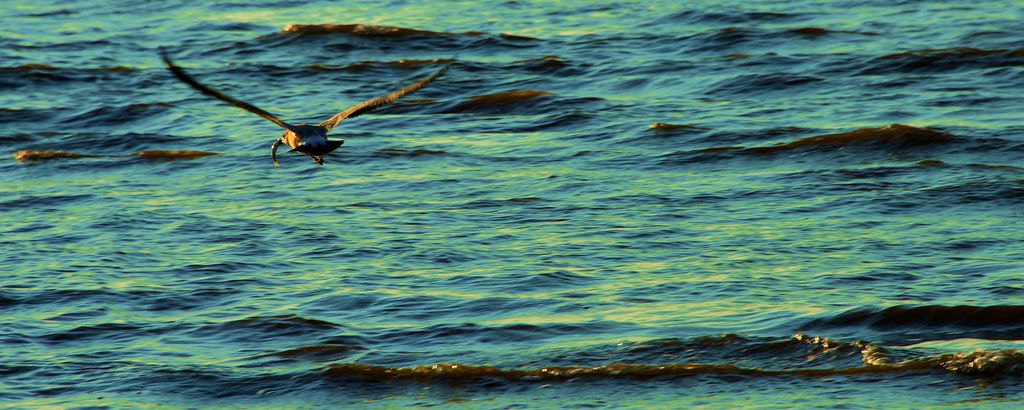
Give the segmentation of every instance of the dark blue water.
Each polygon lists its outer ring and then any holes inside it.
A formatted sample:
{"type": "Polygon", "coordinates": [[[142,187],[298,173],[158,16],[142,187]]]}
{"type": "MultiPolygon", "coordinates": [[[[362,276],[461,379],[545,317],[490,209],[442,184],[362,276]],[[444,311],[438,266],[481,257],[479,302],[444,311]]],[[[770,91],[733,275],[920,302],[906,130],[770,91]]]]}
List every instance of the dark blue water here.
{"type": "Polygon", "coordinates": [[[928,407],[1007,408],[1021,405],[1024,337],[1023,232],[1024,162],[1024,17],[1017,2],[609,2],[236,2],[14,2],[0,5],[0,139],[10,156],[0,163],[0,255],[6,267],[0,289],[0,404],[17,408],[257,407],[660,408],[919,408],[928,407]],[[282,131],[270,122],[199,93],[173,78],[157,57],[160,46],[200,81],[293,123],[317,123],[353,105],[412,83],[451,62],[444,76],[394,104],[343,122],[329,136],[347,141],[321,165],[282,149],[275,169],[268,149],[282,131]]]}

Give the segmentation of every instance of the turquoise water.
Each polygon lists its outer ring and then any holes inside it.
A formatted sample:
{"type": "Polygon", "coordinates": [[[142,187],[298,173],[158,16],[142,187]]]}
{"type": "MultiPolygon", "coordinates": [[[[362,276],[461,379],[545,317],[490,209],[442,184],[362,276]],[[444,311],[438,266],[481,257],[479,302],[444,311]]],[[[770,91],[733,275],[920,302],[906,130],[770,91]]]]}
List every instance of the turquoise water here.
{"type": "Polygon", "coordinates": [[[1008,408],[1024,402],[1024,300],[1021,204],[1024,200],[1024,93],[1024,21],[1019,2],[653,2],[266,2],[14,1],[0,7],[0,138],[10,156],[0,163],[0,257],[6,263],[0,292],[0,404],[17,408],[409,408],[681,408],[1008,408]],[[282,167],[274,168],[268,148],[281,132],[273,123],[203,95],[178,82],[161,64],[158,46],[202,82],[292,122],[317,123],[350,106],[407,85],[452,61],[444,76],[398,103],[341,123],[330,135],[347,141],[320,166],[299,154],[278,152],[282,167]]]}

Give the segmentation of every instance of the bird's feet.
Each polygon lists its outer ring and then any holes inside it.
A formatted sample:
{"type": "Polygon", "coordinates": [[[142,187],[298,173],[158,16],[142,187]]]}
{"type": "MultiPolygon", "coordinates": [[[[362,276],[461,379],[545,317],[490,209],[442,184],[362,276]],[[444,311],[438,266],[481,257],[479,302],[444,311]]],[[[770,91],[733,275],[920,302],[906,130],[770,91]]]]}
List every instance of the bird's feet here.
{"type": "Polygon", "coordinates": [[[323,165],[324,163],[322,157],[318,156],[312,156],[314,162],[319,165],[323,165]]]}

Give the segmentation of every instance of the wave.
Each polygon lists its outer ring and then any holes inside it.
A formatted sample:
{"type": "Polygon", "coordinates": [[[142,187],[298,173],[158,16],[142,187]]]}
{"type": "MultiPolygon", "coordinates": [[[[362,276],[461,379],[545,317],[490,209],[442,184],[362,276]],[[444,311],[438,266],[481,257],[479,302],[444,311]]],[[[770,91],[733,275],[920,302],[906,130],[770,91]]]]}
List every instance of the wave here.
{"type": "Polygon", "coordinates": [[[999,170],[1010,171],[1019,171],[1024,170],[1024,167],[1008,165],[999,165],[976,163],[970,163],[965,166],[970,168],[987,169],[999,170]]]}
{"type": "Polygon", "coordinates": [[[102,157],[102,155],[81,154],[57,150],[21,150],[12,154],[15,160],[20,163],[60,159],[91,158],[102,157]]]}
{"type": "Polygon", "coordinates": [[[110,78],[116,74],[134,72],[133,68],[122,66],[115,66],[95,68],[67,68],[35,63],[30,63],[17,66],[5,67],[0,67],[0,89],[13,89],[25,87],[35,87],[72,82],[80,82],[91,83],[110,78]]]}
{"type": "Polygon", "coordinates": [[[537,100],[543,100],[556,94],[544,91],[524,90],[505,92],[474,96],[445,110],[444,113],[501,113],[523,107],[529,107],[528,103],[537,100]]]}
{"type": "MultiPolygon", "coordinates": [[[[501,344],[530,342],[536,343],[549,339],[573,335],[616,332],[636,328],[631,323],[593,320],[567,323],[533,324],[484,325],[469,323],[438,324],[414,329],[396,329],[382,330],[372,335],[371,340],[382,345],[409,343],[425,346],[472,342],[496,345],[501,344]]],[[[537,308],[536,301],[504,298],[489,298],[466,302],[464,306],[438,305],[433,311],[440,313],[464,307],[470,307],[477,311],[501,308],[512,310],[537,308]]],[[[420,321],[427,318],[420,316],[420,321]]],[[[517,289],[524,292],[529,290],[517,289]]]]}
{"type": "Polygon", "coordinates": [[[832,30],[816,27],[802,27],[804,28],[792,29],[787,32],[808,37],[818,37],[833,34],[852,34],[868,36],[874,36],[878,35],[877,33],[842,30],[832,30]]]}
{"type": "Polygon", "coordinates": [[[708,129],[702,127],[684,124],[676,124],[657,122],[659,123],[654,123],[649,126],[649,129],[659,132],[693,131],[707,131],[708,129]]]}
{"type": "Polygon", "coordinates": [[[78,72],[129,72],[136,70],[133,68],[122,66],[114,66],[86,69],[59,68],[54,66],[44,64],[32,63],[9,67],[0,67],[0,72],[39,71],[55,71],[78,72]]]}
{"type": "Polygon", "coordinates": [[[748,148],[748,151],[758,153],[772,153],[789,150],[813,147],[835,147],[848,146],[854,144],[876,144],[899,148],[910,146],[921,146],[945,143],[952,141],[954,136],[942,131],[915,127],[898,124],[892,124],[885,127],[860,129],[844,133],[828,134],[799,139],[789,143],[767,147],[748,148]]]}
{"type": "Polygon", "coordinates": [[[554,113],[548,115],[517,118],[514,123],[490,123],[474,125],[473,132],[512,133],[519,133],[564,130],[576,130],[585,123],[591,122],[597,118],[592,114],[585,113],[580,111],[572,111],[558,110],[554,113]]]}
{"type": "Polygon", "coordinates": [[[439,156],[449,154],[445,151],[441,150],[415,149],[411,150],[395,148],[385,148],[376,151],[372,156],[384,158],[407,157],[413,158],[423,156],[439,156]]]}
{"type": "Polygon", "coordinates": [[[50,120],[53,115],[52,109],[40,109],[22,108],[18,109],[4,108],[0,108],[0,122],[7,124],[18,123],[33,124],[50,120]]]}
{"type": "Polygon", "coordinates": [[[98,39],[96,40],[73,40],[66,42],[25,42],[8,44],[7,47],[16,50],[24,50],[37,53],[44,52],[82,52],[88,50],[103,49],[107,47],[118,47],[122,49],[126,46],[133,46],[120,41],[115,42],[107,39],[98,39]]]}
{"type": "Polygon", "coordinates": [[[533,197],[521,197],[523,198],[500,199],[483,199],[470,201],[453,207],[452,209],[480,209],[499,208],[511,206],[516,206],[533,202],[543,201],[543,198],[533,197]]]}
{"type": "Polygon", "coordinates": [[[220,339],[244,340],[294,340],[294,338],[304,338],[316,340],[316,338],[329,337],[342,328],[342,326],[326,321],[306,318],[292,314],[272,316],[254,316],[230,321],[204,324],[189,332],[195,335],[220,339]]]}
{"type": "Polygon", "coordinates": [[[40,336],[35,340],[47,343],[57,343],[91,341],[96,341],[101,340],[115,342],[123,342],[126,340],[147,336],[153,330],[140,325],[121,323],[101,323],[103,324],[81,326],[65,331],[60,331],[40,336]]]}
{"type": "MultiPolygon", "coordinates": [[[[6,296],[0,293],[0,300],[9,305],[24,305],[31,306],[60,305],[73,306],[94,303],[96,307],[102,302],[109,303],[118,303],[136,298],[144,298],[154,296],[157,292],[145,291],[133,291],[119,292],[101,288],[95,289],[52,289],[17,291],[8,291],[6,296]]],[[[78,200],[91,198],[91,196],[72,197],[68,196],[59,196],[46,198],[34,197],[15,201],[33,201],[26,205],[36,206],[36,200],[54,204],[73,203],[78,200]]],[[[0,204],[0,209],[8,210],[18,206],[25,206],[25,204],[11,201],[0,204]]]]}
{"type": "Polygon", "coordinates": [[[954,48],[913,50],[904,52],[891,54],[876,58],[866,63],[869,67],[858,73],[871,75],[910,72],[943,72],[967,69],[1018,66],[1024,63],[1024,49],[982,49],[966,47],[956,47],[954,48]]]}
{"type": "MultiPolygon", "coordinates": [[[[453,36],[458,34],[425,30],[387,26],[359,24],[290,24],[279,31],[282,33],[296,35],[309,35],[342,34],[354,35],[364,37],[377,37],[400,38],[414,36],[453,36]]],[[[470,32],[464,34],[471,35],[480,35],[480,32],[470,32]]]]}
{"type": "Polygon", "coordinates": [[[282,330],[291,329],[297,327],[315,329],[329,329],[338,327],[338,325],[326,321],[306,318],[292,314],[287,315],[265,316],[254,316],[228,322],[224,323],[225,326],[230,327],[261,328],[269,330],[282,330]]]}
{"type": "MultiPolygon", "coordinates": [[[[940,184],[922,189],[917,193],[922,198],[934,198],[945,203],[972,204],[998,204],[1003,203],[1014,207],[1019,206],[1021,199],[1024,199],[1024,184],[1018,179],[1009,179],[987,173],[980,173],[973,177],[959,180],[946,184],[940,184]]],[[[987,166],[981,169],[992,169],[987,166]]]]}
{"type": "MultiPolygon", "coordinates": [[[[726,54],[725,58],[749,58],[750,47],[742,46],[759,45],[761,49],[774,45],[787,45],[795,39],[803,39],[814,40],[822,37],[843,35],[848,36],[874,36],[878,33],[857,31],[835,30],[817,27],[805,27],[789,29],[765,29],[754,26],[730,26],[722,28],[717,28],[703,32],[678,38],[670,38],[660,35],[653,35],[646,39],[653,45],[672,44],[678,49],[678,43],[688,44],[690,52],[704,52],[719,53],[729,50],[735,50],[735,52],[726,54]]],[[[773,52],[767,52],[766,56],[784,58],[773,52]]]]}
{"type": "Polygon", "coordinates": [[[533,369],[505,369],[489,366],[479,366],[449,363],[409,367],[390,367],[359,364],[334,364],[324,369],[324,375],[330,378],[388,382],[395,381],[411,381],[418,382],[449,381],[462,382],[492,379],[520,382],[542,382],[596,379],[645,379],[690,377],[710,375],[729,375],[759,377],[781,377],[785,376],[818,377],[900,374],[927,371],[992,377],[1005,376],[1019,376],[1024,374],[1024,354],[1016,350],[1003,350],[945,354],[893,364],[880,364],[846,368],[794,369],[771,370],[725,364],[701,364],[697,363],[653,365],[620,363],[589,367],[567,366],[552,366],[533,369]]]}
{"type": "Polygon", "coordinates": [[[89,200],[95,198],[95,195],[89,194],[83,194],[81,195],[27,195],[11,200],[0,202],[0,210],[11,210],[31,208],[38,208],[55,206],[74,205],[76,202],[89,200]]]}
{"type": "MultiPolygon", "coordinates": [[[[675,152],[662,156],[660,163],[668,165],[701,162],[729,156],[742,155],[767,155],[790,151],[805,150],[833,150],[856,146],[898,150],[914,147],[923,147],[944,144],[954,141],[954,136],[941,130],[914,127],[900,124],[894,124],[876,128],[865,128],[847,132],[821,135],[797,139],[793,141],[769,146],[755,147],[748,147],[737,145],[719,146],[675,152]]],[[[808,131],[797,127],[776,128],[773,133],[761,135],[783,135],[808,131]]],[[[710,139],[723,139],[718,135],[711,135],[710,139]]],[[[735,139],[733,135],[725,137],[735,139]]]]}
{"type": "Polygon", "coordinates": [[[78,13],[74,10],[68,9],[57,9],[57,10],[34,12],[27,12],[20,15],[27,17],[45,17],[68,16],[78,13]]]}
{"type": "Polygon", "coordinates": [[[790,92],[795,88],[825,81],[824,79],[812,76],[788,73],[772,73],[770,74],[745,74],[724,80],[713,85],[708,92],[712,94],[730,94],[745,95],[784,91],[790,92]]]}
{"type": "Polygon", "coordinates": [[[793,21],[807,19],[806,15],[795,13],[761,12],[723,11],[685,10],[660,19],[658,25],[668,21],[694,23],[734,24],[749,23],[793,21]]]}
{"type": "Polygon", "coordinates": [[[402,59],[393,61],[364,61],[343,66],[335,66],[316,64],[303,67],[307,70],[314,71],[332,71],[343,70],[355,72],[363,72],[371,69],[380,67],[406,69],[416,69],[424,66],[445,63],[455,61],[451,59],[402,59]]]}
{"type": "Polygon", "coordinates": [[[77,113],[61,120],[62,122],[74,124],[82,127],[93,127],[114,126],[123,127],[127,123],[138,121],[148,120],[157,115],[168,111],[173,105],[163,102],[155,103],[135,103],[122,106],[102,106],[77,113]]]}
{"type": "Polygon", "coordinates": [[[944,167],[948,165],[948,164],[943,161],[939,160],[922,160],[915,163],[918,165],[925,167],[944,167]]]}
{"type": "MultiPolygon", "coordinates": [[[[365,37],[405,38],[414,36],[427,37],[452,36],[467,36],[474,37],[487,35],[487,33],[476,31],[458,33],[444,32],[389,26],[376,25],[353,23],[355,24],[290,24],[281,29],[280,33],[295,35],[315,35],[338,34],[351,35],[365,37]]],[[[500,33],[500,38],[517,41],[532,41],[538,39],[531,37],[504,33],[500,33]]]]}
{"type": "MultiPolygon", "coordinates": [[[[963,166],[969,168],[1008,171],[1020,171],[1024,170],[1024,167],[1008,165],[1001,165],[977,163],[969,163],[963,166]]],[[[923,160],[916,162],[917,165],[925,167],[945,167],[959,165],[957,164],[952,164],[939,160],[934,160],[930,159],[928,160],[923,160]]]]}
{"type": "Polygon", "coordinates": [[[972,326],[997,324],[1002,325],[1017,325],[1024,326],[1024,306],[1010,305],[984,306],[952,306],[931,305],[927,306],[895,306],[880,310],[868,309],[857,310],[839,315],[835,317],[811,322],[811,324],[828,325],[857,325],[866,324],[873,327],[890,327],[914,325],[935,326],[963,325],[972,326]]]}
{"type": "Polygon", "coordinates": [[[120,155],[125,157],[135,155],[147,146],[158,146],[191,144],[195,142],[190,138],[166,134],[150,133],[138,133],[132,132],[117,134],[98,132],[39,132],[30,134],[14,134],[2,140],[11,145],[19,146],[30,154],[37,153],[41,155],[43,151],[49,151],[57,155],[63,155],[58,152],[71,153],[80,150],[101,150],[90,154],[72,154],[98,157],[105,156],[115,156],[119,152],[135,152],[136,154],[120,155]]]}
{"type": "Polygon", "coordinates": [[[300,347],[277,351],[257,356],[257,358],[272,357],[278,357],[290,359],[305,359],[328,360],[335,360],[341,357],[350,355],[355,351],[362,351],[367,349],[355,344],[327,343],[300,347]]]}
{"type": "Polygon", "coordinates": [[[629,342],[578,349],[558,350],[519,365],[494,366],[445,363],[404,367],[394,367],[357,363],[336,363],[323,368],[324,374],[331,378],[385,382],[398,381],[428,382],[439,381],[469,382],[474,381],[501,380],[513,382],[540,382],[597,379],[640,379],[689,377],[709,375],[733,375],[753,377],[819,377],[899,374],[928,372],[991,377],[1024,376],[1024,354],[1015,349],[992,349],[967,352],[935,352],[928,349],[888,348],[862,341],[847,342],[798,334],[787,338],[750,338],[734,334],[699,337],[688,339],[661,339],[642,342],[629,342]],[[616,363],[600,363],[610,359],[616,363]]]}
{"type": "MultiPolygon", "coordinates": [[[[861,37],[879,36],[876,32],[833,29],[818,27],[764,28],[755,24],[743,24],[739,22],[725,26],[706,27],[690,34],[651,32],[638,33],[631,35],[625,35],[608,33],[586,36],[569,41],[583,45],[596,44],[623,43],[619,46],[642,47],[657,54],[676,55],[691,55],[696,52],[724,55],[728,58],[748,58],[757,50],[763,50],[759,54],[796,64],[772,64],[777,67],[800,65],[799,62],[806,62],[805,56],[795,55],[782,56],[769,50],[780,47],[788,48],[793,46],[794,41],[822,41],[835,39],[835,41],[854,41],[861,37]]],[[[664,70],[666,64],[660,64],[660,69],[664,70]]],[[[674,64],[678,65],[681,61],[675,60],[674,64]]]]}
{"type": "MultiPolygon", "coordinates": [[[[719,52],[730,49],[735,46],[743,45],[763,36],[762,34],[754,30],[734,27],[728,27],[726,28],[698,34],[686,38],[683,40],[696,45],[691,50],[697,52],[719,52]]],[[[658,38],[659,42],[663,39],[658,38]]]]}
{"type": "Polygon", "coordinates": [[[553,55],[549,55],[530,59],[512,61],[514,64],[529,71],[544,72],[556,72],[569,67],[569,64],[564,61],[561,57],[553,55]]]}
{"type": "Polygon", "coordinates": [[[184,150],[151,150],[149,151],[142,151],[132,155],[143,159],[156,160],[188,160],[210,156],[217,156],[222,154],[211,152],[184,150]]]}
{"type": "Polygon", "coordinates": [[[20,163],[44,161],[63,159],[96,158],[122,158],[131,157],[149,160],[190,160],[210,156],[216,156],[222,154],[211,152],[184,150],[153,150],[141,151],[135,154],[117,155],[104,155],[75,153],[59,150],[20,150],[12,154],[14,159],[20,163]]]}
{"type": "Polygon", "coordinates": [[[834,148],[855,145],[878,145],[893,148],[903,148],[913,146],[926,146],[947,143],[954,140],[952,135],[942,131],[924,128],[920,128],[899,124],[893,124],[877,128],[865,128],[842,133],[826,134],[799,139],[791,142],[771,146],[746,148],[740,147],[725,147],[713,148],[709,150],[740,150],[748,153],[769,154],[800,149],[821,148],[834,148]]]}
{"type": "Polygon", "coordinates": [[[53,71],[58,69],[52,66],[41,64],[30,63],[19,66],[11,67],[0,67],[0,72],[7,71],[53,71]]]}
{"type": "Polygon", "coordinates": [[[334,51],[350,51],[368,46],[358,43],[369,41],[385,41],[392,44],[408,46],[416,50],[431,48],[445,50],[495,46],[509,48],[534,47],[538,39],[526,36],[503,33],[496,35],[478,31],[472,31],[457,33],[388,26],[355,23],[353,24],[291,24],[272,34],[261,37],[257,40],[267,41],[274,46],[289,44],[299,39],[303,42],[314,41],[321,43],[324,48],[334,51]],[[349,41],[337,43],[330,41],[335,37],[347,37],[349,41]]]}
{"type": "Polygon", "coordinates": [[[968,337],[982,339],[1019,339],[1024,332],[1024,306],[1010,305],[978,306],[957,306],[925,305],[923,306],[895,306],[882,309],[858,309],[834,316],[812,320],[802,325],[802,329],[831,332],[840,329],[848,329],[852,332],[874,332],[874,336],[889,343],[905,344],[914,343],[923,340],[948,340],[968,337]]]}
{"type": "Polygon", "coordinates": [[[536,41],[540,40],[539,38],[521,35],[512,34],[508,33],[500,33],[499,36],[500,38],[515,41],[523,42],[536,41]]]}

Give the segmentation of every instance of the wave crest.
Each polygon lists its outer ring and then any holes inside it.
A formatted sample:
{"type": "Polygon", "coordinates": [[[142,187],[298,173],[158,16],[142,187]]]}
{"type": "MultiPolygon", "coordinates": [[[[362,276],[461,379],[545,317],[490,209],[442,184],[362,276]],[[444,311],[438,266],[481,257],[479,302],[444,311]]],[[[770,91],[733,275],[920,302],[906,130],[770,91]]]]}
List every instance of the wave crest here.
{"type": "Polygon", "coordinates": [[[117,155],[106,155],[84,154],[71,152],[60,150],[30,150],[20,150],[12,154],[15,160],[21,163],[65,159],[94,158],[112,158],[135,157],[150,160],[188,160],[211,156],[216,156],[222,154],[211,152],[184,150],[155,150],[141,151],[135,154],[117,155]]]}
{"type": "Polygon", "coordinates": [[[362,364],[332,364],[323,371],[328,378],[387,382],[396,381],[429,382],[442,381],[466,382],[493,379],[517,382],[544,382],[583,379],[644,379],[689,377],[709,375],[732,375],[754,377],[821,377],[899,374],[924,371],[945,372],[968,375],[994,377],[1018,375],[1024,373],[1024,354],[1017,350],[1002,350],[946,354],[909,360],[894,364],[866,364],[860,367],[793,369],[771,370],[727,364],[710,364],[690,363],[655,365],[618,363],[591,367],[571,366],[554,366],[531,369],[506,369],[490,366],[479,366],[449,363],[407,367],[391,367],[362,364]]]}
{"type": "Polygon", "coordinates": [[[940,49],[923,49],[891,54],[873,59],[870,63],[870,67],[864,70],[859,74],[885,74],[905,72],[938,72],[977,68],[1016,66],[1024,63],[1024,49],[981,49],[969,47],[955,47],[940,49]]]}
{"type": "Polygon", "coordinates": [[[288,34],[301,35],[336,34],[347,34],[366,37],[382,37],[397,38],[413,36],[450,36],[455,34],[449,33],[397,27],[360,24],[289,24],[279,32],[288,34]]]}
{"type": "Polygon", "coordinates": [[[466,101],[459,103],[453,107],[444,112],[449,113],[484,112],[499,111],[523,105],[524,103],[544,97],[554,96],[555,94],[546,91],[524,90],[513,91],[475,96],[471,97],[466,101]]]}

